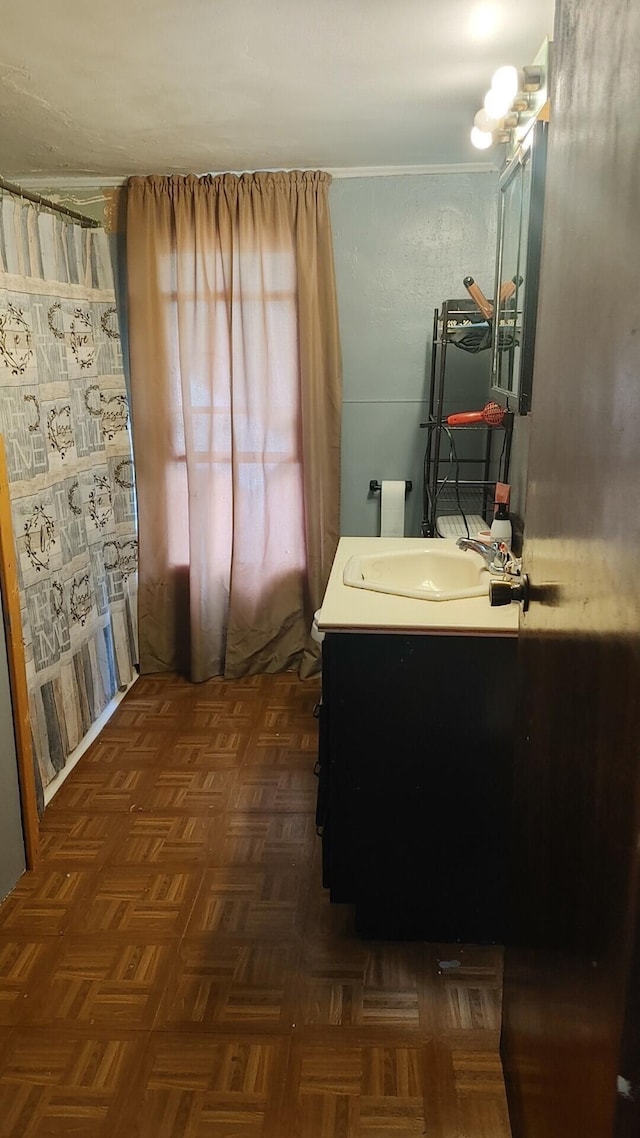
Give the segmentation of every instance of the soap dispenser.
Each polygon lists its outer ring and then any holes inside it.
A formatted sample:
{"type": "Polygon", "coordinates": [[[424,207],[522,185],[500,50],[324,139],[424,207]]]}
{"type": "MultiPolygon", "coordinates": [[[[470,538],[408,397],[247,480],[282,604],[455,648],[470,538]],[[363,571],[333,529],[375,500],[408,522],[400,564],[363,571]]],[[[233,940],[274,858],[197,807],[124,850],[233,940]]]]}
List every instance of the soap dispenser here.
{"type": "Polygon", "coordinates": [[[511,550],[512,534],[512,526],[508,511],[507,504],[502,502],[497,504],[497,511],[491,526],[490,533],[492,542],[502,542],[511,550]]]}

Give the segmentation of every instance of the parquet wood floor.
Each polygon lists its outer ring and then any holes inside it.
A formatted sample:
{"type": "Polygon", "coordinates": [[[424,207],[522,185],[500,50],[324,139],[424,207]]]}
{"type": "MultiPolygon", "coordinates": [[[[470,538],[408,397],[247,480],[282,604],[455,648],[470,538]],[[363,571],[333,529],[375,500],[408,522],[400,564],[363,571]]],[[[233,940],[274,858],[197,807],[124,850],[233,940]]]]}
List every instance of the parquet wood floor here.
{"type": "Polygon", "coordinates": [[[501,974],[500,950],[489,947],[364,942],[354,938],[349,907],[330,905],[321,885],[319,840],[314,830],[316,726],[312,711],[320,686],[285,675],[191,685],[174,676],[142,677],[46,810],[42,825],[44,857],[39,870],[23,878],[0,910],[0,1138],[469,1138],[510,1138],[498,1046],[501,974]]]}

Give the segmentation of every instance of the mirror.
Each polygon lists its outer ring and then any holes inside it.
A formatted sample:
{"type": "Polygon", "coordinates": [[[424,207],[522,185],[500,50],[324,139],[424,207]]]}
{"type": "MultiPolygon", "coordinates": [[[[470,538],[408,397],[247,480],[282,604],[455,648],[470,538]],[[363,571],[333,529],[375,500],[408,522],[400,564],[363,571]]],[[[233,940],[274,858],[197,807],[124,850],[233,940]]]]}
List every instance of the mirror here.
{"type": "Polygon", "coordinates": [[[528,132],[500,178],[499,185],[498,234],[495,289],[496,307],[494,318],[491,367],[492,387],[497,394],[510,397],[517,403],[511,408],[525,415],[530,408],[541,248],[548,123],[538,119],[528,132]]]}

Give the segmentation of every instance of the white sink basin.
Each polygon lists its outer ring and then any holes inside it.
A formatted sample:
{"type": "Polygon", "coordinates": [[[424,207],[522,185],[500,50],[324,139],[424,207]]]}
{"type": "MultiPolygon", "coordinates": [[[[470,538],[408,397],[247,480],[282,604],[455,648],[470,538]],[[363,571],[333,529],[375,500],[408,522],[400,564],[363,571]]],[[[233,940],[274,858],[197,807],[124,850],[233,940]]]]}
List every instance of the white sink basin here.
{"type": "Polygon", "coordinates": [[[482,557],[473,551],[448,548],[434,548],[390,551],[352,556],[344,567],[343,579],[344,585],[385,593],[433,601],[442,601],[487,595],[489,591],[490,574],[482,557]]]}

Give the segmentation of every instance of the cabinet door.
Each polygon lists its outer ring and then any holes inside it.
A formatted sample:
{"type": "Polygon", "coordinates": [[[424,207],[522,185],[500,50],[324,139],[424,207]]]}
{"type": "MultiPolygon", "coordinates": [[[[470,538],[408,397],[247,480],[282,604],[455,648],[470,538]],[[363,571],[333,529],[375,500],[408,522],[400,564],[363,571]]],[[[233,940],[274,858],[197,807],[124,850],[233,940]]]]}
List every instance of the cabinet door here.
{"type": "Polygon", "coordinates": [[[318,754],[315,771],[318,781],[315,821],[317,834],[322,838],[322,883],[325,888],[330,887],[331,873],[330,840],[329,829],[329,802],[330,798],[329,779],[330,775],[329,756],[328,723],[328,707],[321,699],[314,712],[318,720],[318,754]]]}
{"type": "Polygon", "coordinates": [[[513,703],[509,690],[515,657],[515,641],[501,638],[346,634],[336,639],[331,661],[331,770],[341,773],[337,787],[332,781],[331,806],[349,873],[349,889],[356,906],[356,924],[360,935],[395,939],[470,940],[500,940],[503,934],[504,841],[509,808],[513,703]],[[345,796],[337,808],[339,789],[345,796]]]}
{"type": "Polygon", "coordinates": [[[353,902],[355,897],[355,870],[358,853],[360,828],[355,811],[357,793],[355,784],[356,768],[352,760],[351,709],[355,695],[345,680],[344,665],[345,634],[326,634],[323,644],[323,701],[325,706],[326,728],[325,738],[328,758],[325,775],[328,787],[328,803],[323,831],[323,874],[333,902],[353,902]]]}

